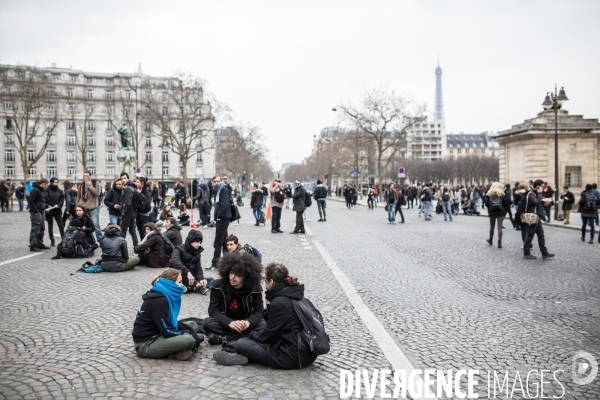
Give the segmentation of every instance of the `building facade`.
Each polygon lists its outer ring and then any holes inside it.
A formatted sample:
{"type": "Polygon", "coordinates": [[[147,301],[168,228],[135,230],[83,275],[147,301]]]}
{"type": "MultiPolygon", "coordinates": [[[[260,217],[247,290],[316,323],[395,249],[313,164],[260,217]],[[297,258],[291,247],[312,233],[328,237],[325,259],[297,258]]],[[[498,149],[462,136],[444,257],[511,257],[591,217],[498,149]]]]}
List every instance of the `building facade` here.
{"type": "Polygon", "coordinates": [[[458,134],[448,134],[446,137],[446,149],[447,158],[452,159],[471,156],[488,157],[498,157],[499,151],[499,145],[494,139],[494,137],[487,132],[476,134],[466,134],[462,133],[458,134]]]}
{"type": "MultiPolygon", "coordinates": [[[[2,88],[2,123],[1,127],[4,139],[0,144],[0,150],[3,156],[0,160],[0,175],[3,179],[22,180],[25,176],[17,146],[20,135],[17,118],[26,118],[18,114],[17,107],[19,86],[28,85],[26,74],[38,74],[41,87],[46,92],[39,100],[45,102],[45,109],[34,115],[29,123],[36,126],[36,134],[27,144],[27,159],[34,160],[40,153],[44,153],[27,171],[30,179],[55,176],[61,180],[82,181],[84,169],[90,170],[95,178],[102,180],[111,180],[120,174],[116,154],[121,146],[121,138],[117,130],[125,123],[129,127],[131,134],[128,147],[135,149],[137,156],[135,163],[140,175],[155,181],[160,180],[171,181],[182,178],[183,164],[178,153],[173,151],[167,139],[158,132],[166,119],[170,125],[184,125],[168,113],[176,113],[176,79],[168,77],[153,77],[142,73],[141,68],[135,73],[97,73],[67,68],[57,68],[54,64],[51,68],[31,69],[15,66],[0,66],[2,88]],[[160,124],[154,114],[154,103],[162,108],[164,119],[160,124]],[[48,125],[57,124],[47,142],[48,125]]],[[[195,139],[184,135],[169,140],[178,140],[180,145],[188,140],[192,149],[192,158],[185,160],[188,179],[213,177],[215,170],[215,156],[211,136],[214,132],[195,139]]],[[[210,112],[210,105],[204,103],[198,110],[196,116],[203,119],[210,112]]],[[[213,128],[204,126],[208,133],[213,128]]],[[[204,94],[198,93],[200,100],[204,94]]]]}
{"type": "MultiPolygon", "coordinates": [[[[553,110],[540,112],[536,117],[525,121],[507,130],[499,132],[497,139],[499,146],[500,181],[504,183],[525,182],[530,180],[541,179],[555,185],[555,115],[553,110]]],[[[600,124],[597,119],[585,119],[580,115],[569,115],[568,110],[558,110],[558,149],[559,187],[569,186],[573,193],[581,192],[587,183],[593,183],[600,181],[600,124]]]]}

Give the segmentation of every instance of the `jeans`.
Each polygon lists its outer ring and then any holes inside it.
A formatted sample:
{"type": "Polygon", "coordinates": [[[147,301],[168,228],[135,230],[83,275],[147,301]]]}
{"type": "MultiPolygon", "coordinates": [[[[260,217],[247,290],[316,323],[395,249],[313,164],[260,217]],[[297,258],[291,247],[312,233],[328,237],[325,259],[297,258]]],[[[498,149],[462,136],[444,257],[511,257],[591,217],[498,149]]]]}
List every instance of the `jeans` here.
{"type": "Polygon", "coordinates": [[[530,227],[526,224],[521,224],[521,232],[523,244],[526,240],[527,235],[528,231],[528,227],[530,227]]]}
{"type": "Polygon", "coordinates": [[[504,215],[502,216],[491,216],[489,217],[490,223],[490,228],[489,237],[490,241],[493,239],[496,222],[498,223],[498,239],[501,243],[502,239],[502,236],[503,232],[502,225],[505,217],[504,215]]]}
{"type": "Polygon", "coordinates": [[[398,204],[395,209],[394,220],[395,218],[395,214],[397,213],[401,214],[400,215],[403,223],[405,221],[401,205],[399,204],[398,204]]]}
{"type": "Polygon", "coordinates": [[[543,227],[541,221],[536,224],[528,226],[527,236],[524,245],[524,254],[528,255],[531,253],[533,237],[537,234],[538,242],[542,255],[548,254],[548,251],[545,245],[545,239],[543,227]]]}
{"type": "Polygon", "coordinates": [[[102,236],[102,232],[100,227],[99,218],[99,208],[94,208],[96,209],[91,209],[87,211],[88,214],[92,219],[94,223],[95,229],[96,238],[98,243],[101,241],[102,236]]]}
{"type": "Polygon", "coordinates": [[[64,227],[61,214],[60,214],[60,210],[55,210],[59,212],[58,214],[50,214],[46,213],[46,218],[48,225],[48,230],[51,243],[55,243],[55,241],[53,233],[53,219],[55,220],[58,227],[61,239],[61,241],[64,234],[64,227]]]}
{"type": "Polygon", "coordinates": [[[273,206],[272,209],[272,218],[271,227],[272,231],[275,231],[280,230],[280,221],[282,212],[282,208],[281,207],[273,206]]]}
{"type": "Polygon", "coordinates": [[[319,213],[320,219],[326,219],[326,210],[325,212],[326,204],[326,200],[324,199],[318,199],[317,202],[318,209],[319,213]]]}
{"type": "Polygon", "coordinates": [[[451,205],[451,209],[452,213],[459,213],[459,203],[454,203],[451,205]]]}
{"type": "Polygon", "coordinates": [[[138,245],[139,243],[136,231],[136,214],[133,210],[122,217],[121,226],[122,233],[124,238],[126,238],[128,230],[132,239],[134,247],[138,245]]]}
{"type": "Polygon", "coordinates": [[[205,213],[200,207],[199,212],[201,223],[202,226],[207,226],[210,221],[210,215],[209,213],[205,213]]]}
{"type": "Polygon", "coordinates": [[[18,201],[20,211],[22,211],[24,207],[24,199],[20,198],[17,199],[18,201]]]}
{"type": "Polygon", "coordinates": [[[211,264],[211,266],[216,268],[219,259],[222,253],[227,253],[226,244],[225,240],[228,235],[227,231],[230,221],[221,219],[216,221],[216,228],[215,237],[213,245],[214,249],[213,258],[211,264]]]}
{"type": "Polygon", "coordinates": [[[144,225],[149,222],[149,215],[145,215],[138,213],[136,216],[136,225],[141,241],[146,235],[144,225]]]}
{"type": "Polygon", "coordinates": [[[414,196],[409,196],[408,199],[407,205],[407,209],[410,208],[414,208],[414,196]]]}
{"type": "Polygon", "coordinates": [[[475,213],[479,214],[481,210],[481,198],[476,198],[478,199],[474,199],[475,205],[475,213]]]}
{"type": "Polygon", "coordinates": [[[432,202],[430,201],[425,201],[421,202],[423,203],[425,217],[426,219],[430,219],[431,218],[432,208],[433,210],[432,202]]]}
{"type": "Polygon", "coordinates": [[[445,221],[449,216],[450,221],[452,221],[452,214],[453,216],[451,209],[450,201],[442,201],[442,208],[445,221]]]}
{"type": "Polygon", "coordinates": [[[261,212],[262,206],[252,207],[254,217],[257,222],[259,221],[261,216],[261,212]]]}
{"type": "Polygon", "coordinates": [[[265,196],[263,196],[263,203],[262,207],[265,208],[267,204],[267,197],[265,196]]]}
{"type": "Polygon", "coordinates": [[[547,221],[548,223],[551,222],[552,206],[553,205],[549,205],[543,208],[545,212],[547,217],[547,221]]]}
{"type": "Polygon", "coordinates": [[[595,224],[594,226],[595,221],[595,217],[586,217],[582,216],[582,223],[583,221],[582,230],[582,238],[586,239],[585,238],[586,234],[586,227],[589,221],[590,228],[591,238],[592,242],[593,241],[595,233],[595,224]]]}
{"type": "Polygon", "coordinates": [[[395,222],[395,205],[393,204],[389,204],[387,205],[388,209],[388,220],[390,223],[395,222]]]}
{"type": "Polygon", "coordinates": [[[215,333],[222,336],[227,336],[227,341],[236,340],[249,336],[252,331],[258,331],[266,327],[266,322],[262,320],[255,326],[247,329],[239,333],[229,328],[224,328],[214,317],[208,317],[203,320],[203,328],[207,335],[211,333],[215,333]]]}
{"type": "Polygon", "coordinates": [[[423,202],[421,200],[421,202],[419,210],[419,215],[425,211],[425,206],[423,202]]]}
{"type": "Polygon", "coordinates": [[[109,224],[113,225],[117,225],[121,226],[122,220],[122,216],[120,215],[110,215],[109,213],[109,224]]]}
{"type": "Polygon", "coordinates": [[[44,220],[43,215],[45,213],[30,213],[31,226],[30,235],[30,248],[43,246],[43,239],[45,228],[44,220]]]}

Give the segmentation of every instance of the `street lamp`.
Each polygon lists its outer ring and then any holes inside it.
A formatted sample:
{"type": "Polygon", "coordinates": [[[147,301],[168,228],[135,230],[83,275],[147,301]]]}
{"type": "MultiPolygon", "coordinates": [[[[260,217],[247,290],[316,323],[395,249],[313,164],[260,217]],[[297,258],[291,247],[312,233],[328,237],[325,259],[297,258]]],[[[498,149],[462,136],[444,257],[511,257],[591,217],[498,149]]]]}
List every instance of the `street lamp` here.
{"type": "Polygon", "coordinates": [[[559,191],[559,180],[558,147],[558,111],[564,102],[569,100],[567,97],[563,86],[558,93],[556,84],[554,95],[552,92],[548,92],[542,105],[545,110],[554,109],[555,117],[555,186],[555,221],[558,216],[559,211],[558,207],[559,191]]]}

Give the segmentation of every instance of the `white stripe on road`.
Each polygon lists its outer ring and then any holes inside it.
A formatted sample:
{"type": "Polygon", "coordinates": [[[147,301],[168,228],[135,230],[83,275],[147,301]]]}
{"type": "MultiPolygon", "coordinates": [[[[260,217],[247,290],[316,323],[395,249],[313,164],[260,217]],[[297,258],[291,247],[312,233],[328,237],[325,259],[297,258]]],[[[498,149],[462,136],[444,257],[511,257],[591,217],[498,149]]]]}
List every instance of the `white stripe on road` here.
{"type": "Polygon", "coordinates": [[[37,252],[37,253],[30,254],[25,256],[14,259],[1,262],[0,261],[0,266],[6,265],[8,264],[22,260],[43,254],[45,254],[41,252],[37,252]]]}
{"type": "Polygon", "coordinates": [[[311,236],[313,236],[313,232],[312,231],[309,227],[305,225],[304,227],[306,234],[306,235],[311,236]]]}
{"type": "MultiPolygon", "coordinates": [[[[376,342],[391,365],[394,371],[406,371],[406,377],[415,369],[404,353],[396,344],[390,335],[370,309],[366,305],[346,275],[341,270],[328,252],[318,240],[312,240],[346,294],[350,302],[363,321],[366,326],[372,334],[376,342]]],[[[422,386],[427,388],[424,398],[436,399],[435,394],[425,385],[421,375],[416,375],[421,382],[422,386]]]]}

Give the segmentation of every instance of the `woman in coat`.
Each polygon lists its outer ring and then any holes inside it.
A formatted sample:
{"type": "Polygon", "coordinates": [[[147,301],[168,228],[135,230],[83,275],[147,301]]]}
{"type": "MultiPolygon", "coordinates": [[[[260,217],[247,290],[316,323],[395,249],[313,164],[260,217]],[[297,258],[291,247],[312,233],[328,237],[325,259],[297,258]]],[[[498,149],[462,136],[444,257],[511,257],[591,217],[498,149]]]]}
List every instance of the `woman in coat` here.
{"type": "Polygon", "coordinates": [[[170,264],[170,258],[167,254],[166,242],[162,236],[161,231],[154,223],[146,223],[144,227],[146,235],[140,244],[134,248],[135,253],[140,257],[140,265],[145,265],[151,268],[168,268],[170,264]]]}
{"type": "Polygon", "coordinates": [[[502,225],[506,214],[506,210],[510,207],[510,203],[503,190],[502,185],[498,182],[494,182],[491,186],[490,190],[486,193],[485,200],[485,204],[488,210],[490,225],[489,238],[487,241],[489,245],[493,245],[493,236],[496,223],[498,224],[498,248],[502,248],[502,225]]]}
{"type": "Polygon", "coordinates": [[[92,244],[96,242],[95,237],[95,226],[93,221],[83,206],[79,205],[75,207],[75,214],[71,221],[75,219],[79,220],[81,228],[86,234],[88,237],[88,241],[92,244]]]}
{"type": "Polygon", "coordinates": [[[183,202],[180,206],[179,214],[177,218],[179,222],[179,225],[184,226],[189,226],[190,224],[190,217],[186,206],[183,202]]]}
{"type": "Polygon", "coordinates": [[[161,197],[160,194],[160,190],[157,182],[155,182],[152,187],[151,193],[151,197],[153,202],[153,206],[158,208],[160,204],[161,197]]]}
{"type": "MultiPolygon", "coordinates": [[[[301,300],[304,296],[304,285],[300,285],[297,278],[289,275],[289,271],[284,265],[273,263],[266,266],[264,278],[267,290],[264,295],[269,304],[263,313],[263,317],[266,322],[266,327],[250,333],[250,337],[238,339],[235,343],[236,357],[242,356],[259,363],[278,369],[297,369],[305,367],[311,364],[316,360],[317,356],[311,352],[309,346],[297,335],[302,334],[303,326],[295,311],[291,300],[301,300]]],[[[228,364],[220,362],[223,366],[228,364]]]]}
{"type": "Polygon", "coordinates": [[[128,249],[126,239],[123,237],[121,229],[118,225],[108,225],[101,240],[100,245],[102,252],[102,259],[101,264],[103,272],[122,272],[134,269],[139,262],[141,260],[136,256],[129,258],[128,253],[128,249]]]}
{"type": "Polygon", "coordinates": [[[160,220],[164,221],[163,222],[168,218],[173,217],[173,215],[171,211],[171,208],[169,204],[165,204],[162,209],[160,216],[160,220]]]}
{"type": "MultiPolygon", "coordinates": [[[[586,190],[581,193],[579,204],[578,213],[580,213],[582,220],[581,237],[581,241],[585,241],[586,229],[589,222],[590,228],[590,237],[589,244],[594,244],[595,227],[595,223],[598,217],[598,205],[600,204],[600,200],[593,191],[593,187],[590,183],[586,185],[586,190]],[[595,204],[595,208],[591,208],[588,206],[595,204]]],[[[599,244],[600,242],[600,234],[599,236],[599,244]]]]}
{"type": "Polygon", "coordinates": [[[63,226],[67,220],[71,217],[75,216],[75,208],[77,197],[77,188],[75,184],[73,184],[69,181],[64,181],[65,209],[63,215],[63,226]]]}
{"type": "Polygon", "coordinates": [[[132,334],[136,354],[141,357],[155,359],[166,357],[182,361],[188,360],[203,340],[195,334],[199,326],[194,322],[188,322],[184,324],[178,321],[181,305],[181,295],[185,292],[180,271],[168,267],[158,276],[153,277],[151,281],[152,288],[142,296],[143,302],[136,316],[132,334]]]}

